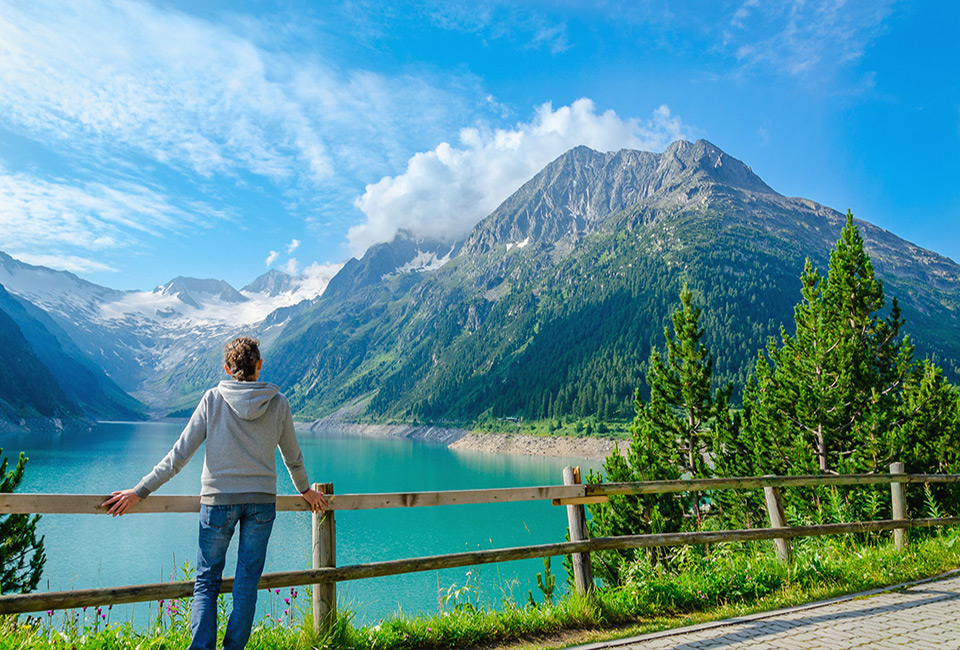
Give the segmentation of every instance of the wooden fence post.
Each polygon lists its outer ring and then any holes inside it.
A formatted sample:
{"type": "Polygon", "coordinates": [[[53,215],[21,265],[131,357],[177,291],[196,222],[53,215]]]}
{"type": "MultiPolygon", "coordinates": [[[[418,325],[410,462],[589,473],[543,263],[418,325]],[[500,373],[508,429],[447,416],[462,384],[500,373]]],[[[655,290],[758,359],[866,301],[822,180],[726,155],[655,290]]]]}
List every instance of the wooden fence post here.
{"type": "MultiPolygon", "coordinates": [[[[770,524],[770,528],[786,528],[787,526],[781,500],[781,495],[778,487],[764,487],[765,502],[770,524]]],[[[784,538],[774,538],[774,543],[778,559],[785,564],[790,564],[792,555],[790,541],[784,538]]]]}
{"type": "MultiPolygon", "coordinates": [[[[907,519],[904,483],[895,482],[891,482],[892,516],[893,520],[902,520],[907,519]]],[[[904,528],[893,530],[895,548],[899,550],[904,549],[907,543],[907,530],[904,528]]],[[[890,464],[890,474],[904,474],[904,465],[901,461],[890,464]]]]}
{"type": "MultiPolygon", "coordinates": [[[[572,553],[572,562],[576,591],[581,594],[592,594],[594,589],[592,570],[590,558],[590,553],[572,553]]],[[[567,505],[568,527],[571,541],[586,541],[589,537],[586,524],[585,505],[567,505]]],[[[566,466],[562,473],[564,485],[573,485],[581,483],[579,467],[566,466]]]]}
{"type": "MultiPolygon", "coordinates": [[[[336,567],[336,531],[334,511],[330,510],[322,514],[312,513],[312,568],[336,567]]],[[[314,584],[313,588],[312,605],[314,630],[319,633],[332,631],[336,618],[336,582],[314,584]]],[[[332,483],[316,483],[312,487],[326,495],[334,494],[334,487],[332,483]]]]}

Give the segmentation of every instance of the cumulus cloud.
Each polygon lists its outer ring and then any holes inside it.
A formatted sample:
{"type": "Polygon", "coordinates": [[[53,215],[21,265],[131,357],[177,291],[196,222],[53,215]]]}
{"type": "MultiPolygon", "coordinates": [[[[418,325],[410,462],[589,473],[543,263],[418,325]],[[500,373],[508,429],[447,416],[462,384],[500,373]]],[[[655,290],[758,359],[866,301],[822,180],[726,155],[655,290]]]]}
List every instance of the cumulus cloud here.
{"type": "Polygon", "coordinates": [[[278,251],[271,250],[268,255],[265,261],[266,266],[270,266],[278,259],[279,255],[278,251]]]}
{"type": "Polygon", "coordinates": [[[226,214],[203,204],[194,202],[175,202],[152,188],[127,181],[114,181],[110,186],[100,182],[71,184],[59,179],[45,179],[24,173],[10,173],[0,167],[0,230],[3,234],[3,248],[7,252],[30,262],[79,272],[111,270],[101,256],[117,251],[134,249],[147,238],[154,238],[186,228],[207,227],[228,218],[226,214]],[[77,250],[86,251],[99,257],[78,255],[77,250]]]}
{"type": "Polygon", "coordinates": [[[312,299],[322,294],[326,288],[330,280],[339,272],[343,265],[338,263],[319,263],[315,262],[305,268],[300,277],[301,281],[293,295],[293,303],[305,299],[312,299]]]}
{"type": "Polygon", "coordinates": [[[295,238],[287,245],[287,253],[292,254],[300,245],[301,241],[295,238]]]}
{"type": "Polygon", "coordinates": [[[598,114],[591,99],[584,98],[555,110],[549,102],[540,106],[531,121],[506,129],[465,128],[460,131],[459,147],[444,142],[431,151],[417,153],[409,160],[403,173],[369,185],[355,204],[365,215],[366,221],[350,229],[348,239],[353,253],[359,255],[372,244],[391,240],[400,229],[410,230],[418,235],[450,240],[464,236],[473,226],[549,162],[574,146],[584,145],[604,152],[624,148],[661,151],[673,140],[690,136],[690,129],[664,105],[656,109],[649,119],[621,118],[612,109],[598,114]]]}
{"type": "Polygon", "coordinates": [[[299,264],[297,258],[289,258],[281,268],[285,272],[290,275],[297,275],[299,270],[299,264]]]}

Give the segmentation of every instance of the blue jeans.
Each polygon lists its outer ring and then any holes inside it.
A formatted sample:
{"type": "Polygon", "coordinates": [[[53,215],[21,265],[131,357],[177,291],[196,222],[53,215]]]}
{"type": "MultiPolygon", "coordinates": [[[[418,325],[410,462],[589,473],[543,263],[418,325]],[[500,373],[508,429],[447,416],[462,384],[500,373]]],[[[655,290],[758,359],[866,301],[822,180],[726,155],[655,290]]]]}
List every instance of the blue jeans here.
{"type": "Polygon", "coordinates": [[[227,550],[238,521],[240,526],[238,557],[233,590],[233,608],[228,621],[223,646],[224,650],[240,650],[245,646],[250,635],[256,606],[258,582],[264,567],[267,546],[276,514],[275,504],[248,504],[211,506],[200,504],[199,547],[191,622],[192,641],[189,650],[215,650],[217,637],[217,599],[220,589],[227,550]]]}

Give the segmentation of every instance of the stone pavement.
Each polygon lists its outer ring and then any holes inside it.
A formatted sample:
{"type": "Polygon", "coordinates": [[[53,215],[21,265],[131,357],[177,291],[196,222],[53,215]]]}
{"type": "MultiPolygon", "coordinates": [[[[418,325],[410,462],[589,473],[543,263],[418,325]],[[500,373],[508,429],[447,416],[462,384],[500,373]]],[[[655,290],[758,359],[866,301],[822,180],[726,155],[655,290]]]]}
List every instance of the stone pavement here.
{"type": "Polygon", "coordinates": [[[734,650],[841,650],[851,648],[884,650],[894,648],[933,650],[960,650],[960,575],[953,572],[943,579],[915,583],[901,590],[866,593],[799,607],[704,624],[620,640],[581,646],[577,650],[695,650],[711,649],[734,650]]]}

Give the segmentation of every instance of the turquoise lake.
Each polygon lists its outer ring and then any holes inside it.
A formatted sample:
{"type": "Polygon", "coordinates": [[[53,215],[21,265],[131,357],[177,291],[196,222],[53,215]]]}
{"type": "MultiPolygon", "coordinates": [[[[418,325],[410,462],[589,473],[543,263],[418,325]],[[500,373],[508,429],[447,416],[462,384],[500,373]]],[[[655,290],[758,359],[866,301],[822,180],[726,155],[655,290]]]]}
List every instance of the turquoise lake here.
{"type": "MultiPolygon", "coordinates": [[[[561,469],[568,464],[597,469],[600,463],[592,460],[455,451],[440,445],[403,440],[327,436],[298,432],[311,482],[332,482],[337,493],[405,492],[562,484],[561,469]]],[[[563,541],[566,529],[566,509],[541,502],[394,509],[337,513],[337,564],[342,565],[382,560],[563,541]]],[[[141,514],[115,518],[99,515],[43,515],[39,527],[45,538],[47,560],[40,591],[128,585],[182,579],[181,567],[195,562],[198,524],[196,514],[141,514]]],[[[182,425],[168,422],[102,423],[89,432],[67,432],[54,436],[0,438],[6,456],[25,450],[30,460],[19,492],[66,493],[105,493],[133,486],[167,452],[180,433],[182,425]]],[[[340,607],[353,611],[358,622],[371,623],[402,610],[406,614],[437,613],[443,591],[469,583],[479,573],[478,589],[466,592],[470,599],[496,606],[508,597],[522,604],[530,591],[541,601],[534,576],[544,568],[538,559],[472,568],[446,570],[340,583],[337,590],[340,607]]],[[[280,512],[270,542],[265,572],[310,568],[310,514],[280,512]]],[[[198,494],[203,448],[184,469],[157,494],[198,494]]],[[[260,593],[261,616],[281,614],[285,595],[260,593]]],[[[114,609],[119,620],[146,620],[148,604],[114,609]]],[[[296,494],[292,484],[278,457],[278,494],[296,494]]],[[[561,559],[552,559],[558,590],[566,589],[561,559]]],[[[233,575],[237,542],[233,543],[224,575],[233,575]]]]}

